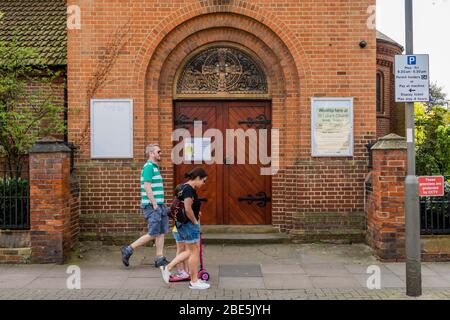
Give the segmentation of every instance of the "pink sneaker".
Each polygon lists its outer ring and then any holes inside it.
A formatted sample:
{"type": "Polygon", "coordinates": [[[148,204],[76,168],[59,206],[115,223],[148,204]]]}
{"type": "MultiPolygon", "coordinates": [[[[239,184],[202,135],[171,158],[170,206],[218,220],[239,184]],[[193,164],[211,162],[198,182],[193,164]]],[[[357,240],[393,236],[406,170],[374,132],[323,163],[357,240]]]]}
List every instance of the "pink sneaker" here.
{"type": "Polygon", "coordinates": [[[186,281],[190,280],[190,276],[187,272],[183,271],[173,275],[171,275],[169,279],[169,282],[173,282],[186,281]]]}

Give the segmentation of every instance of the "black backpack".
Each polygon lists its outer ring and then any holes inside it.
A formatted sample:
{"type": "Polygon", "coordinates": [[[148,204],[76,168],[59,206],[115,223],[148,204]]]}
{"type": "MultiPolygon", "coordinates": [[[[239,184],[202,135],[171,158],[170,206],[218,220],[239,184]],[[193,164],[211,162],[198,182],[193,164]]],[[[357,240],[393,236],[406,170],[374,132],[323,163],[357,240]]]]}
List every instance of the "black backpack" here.
{"type": "Polygon", "coordinates": [[[176,222],[182,223],[183,224],[187,222],[189,220],[186,214],[185,209],[184,202],[181,198],[184,190],[184,185],[178,185],[175,190],[175,195],[171,205],[169,209],[168,216],[176,222]]]}

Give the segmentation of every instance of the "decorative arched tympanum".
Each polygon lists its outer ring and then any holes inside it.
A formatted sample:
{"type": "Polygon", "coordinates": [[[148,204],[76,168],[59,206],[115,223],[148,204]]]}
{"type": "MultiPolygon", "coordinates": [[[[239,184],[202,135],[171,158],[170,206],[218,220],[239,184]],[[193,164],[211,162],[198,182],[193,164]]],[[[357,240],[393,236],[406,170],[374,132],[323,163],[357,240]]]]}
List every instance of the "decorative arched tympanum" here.
{"type": "Polygon", "coordinates": [[[267,98],[269,93],[267,78],[262,66],[256,59],[242,49],[235,47],[224,45],[216,45],[200,49],[189,56],[180,71],[176,80],[174,94],[178,98],[193,98],[206,97],[210,98],[219,97],[223,98],[256,96],[267,98]]]}

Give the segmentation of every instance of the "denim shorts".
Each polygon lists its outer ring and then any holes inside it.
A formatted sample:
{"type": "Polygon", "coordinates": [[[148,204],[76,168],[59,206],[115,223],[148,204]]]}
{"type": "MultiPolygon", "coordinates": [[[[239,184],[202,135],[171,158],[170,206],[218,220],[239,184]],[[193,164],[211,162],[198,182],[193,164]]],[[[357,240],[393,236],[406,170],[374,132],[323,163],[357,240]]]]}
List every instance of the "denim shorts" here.
{"type": "Polygon", "coordinates": [[[165,204],[159,204],[157,209],[155,211],[152,204],[142,205],[143,212],[148,225],[148,234],[151,236],[158,236],[166,234],[168,232],[169,228],[168,210],[165,204]]]}
{"type": "Polygon", "coordinates": [[[180,243],[184,242],[181,238],[178,232],[172,231],[172,234],[174,238],[177,243],[180,243]]]}
{"type": "Polygon", "coordinates": [[[191,244],[200,242],[200,226],[199,224],[195,225],[191,222],[189,220],[189,222],[182,224],[181,224],[177,222],[176,225],[178,232],[179,237],[181,240],[180,242],[191,244]]]}

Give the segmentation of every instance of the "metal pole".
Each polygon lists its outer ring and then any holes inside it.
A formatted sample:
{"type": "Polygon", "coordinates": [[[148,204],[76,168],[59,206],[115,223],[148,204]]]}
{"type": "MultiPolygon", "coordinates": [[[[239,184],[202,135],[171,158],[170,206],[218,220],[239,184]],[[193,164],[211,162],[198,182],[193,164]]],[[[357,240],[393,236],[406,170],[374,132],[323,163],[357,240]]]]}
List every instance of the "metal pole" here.
{"type": "MultiPolygon", "coordinates": [[[[416,297],[422,295],[421,262],[420,225],[420,216],[418,189],[418,181],[415,168],[416,164],[415,157],[414,124],[414,103],[406,103],[407,147],[407,155],[408,169],[407,176],[405,180],[405,204],[406,242],[406,292],[408,296],[416,297]]],[[[414,53],[413,44],[413,4],[412,0],[405,0],[406,43],[406,54],[410,55],[414,53]]]]}

